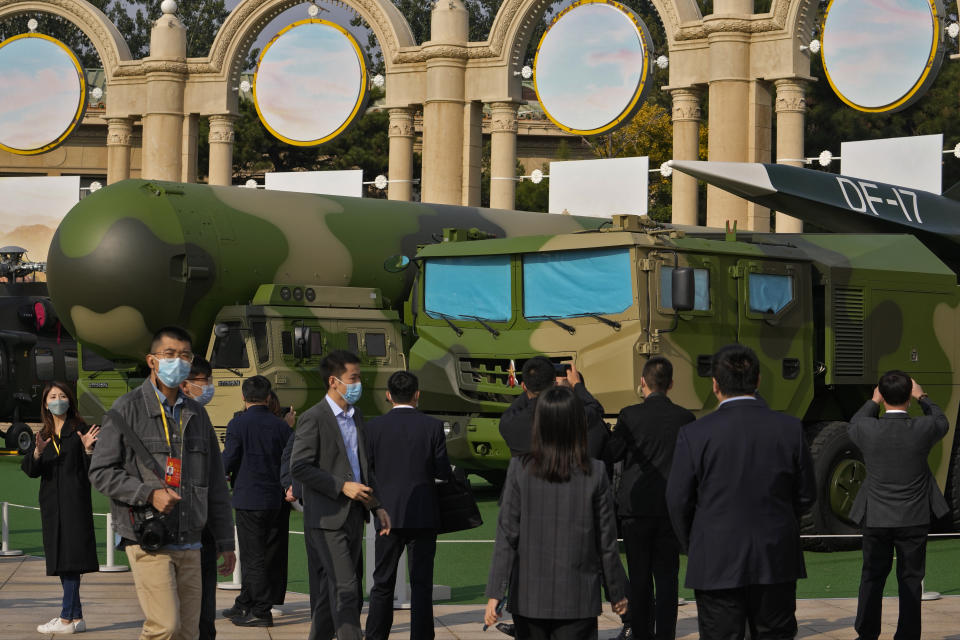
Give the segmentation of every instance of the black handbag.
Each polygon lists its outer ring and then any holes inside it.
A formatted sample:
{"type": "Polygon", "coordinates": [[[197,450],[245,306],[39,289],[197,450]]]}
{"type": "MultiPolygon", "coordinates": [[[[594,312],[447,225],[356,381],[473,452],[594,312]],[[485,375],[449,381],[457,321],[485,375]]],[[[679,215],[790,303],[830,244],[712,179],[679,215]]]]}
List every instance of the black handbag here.
{"type": "Polygon", "coordinates": [[[474,498],[465,471],[453,468],[450,481],[437,484],[437,488],[440,516],[440,525],[437,533],[447,533],[471,529],[481,526],[483,522],[478,506],[474,498]]]}

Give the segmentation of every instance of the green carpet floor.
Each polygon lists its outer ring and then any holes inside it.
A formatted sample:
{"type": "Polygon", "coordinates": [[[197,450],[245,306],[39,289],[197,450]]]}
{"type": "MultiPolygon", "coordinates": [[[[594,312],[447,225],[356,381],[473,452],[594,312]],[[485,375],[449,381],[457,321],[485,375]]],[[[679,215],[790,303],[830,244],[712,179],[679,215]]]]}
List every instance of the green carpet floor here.
{"type": "MultiPolygon", "coordinates": [[[[485,524],[478,529],[440,536],[436,559],[435,584],[450,585],[452,592],[451,604],[479,603],[485,601],[483,596],[496,527],[497,494],[494,488],[471,476],[485,524]]],[[[809,552],[805,554],[808,578],[798,583],[798,598],[856,597],[861,565],[860,551],[826,553],[809,552]]],[[[960,540],[932,540],[928,545],[926,588],[946,594],[960,595],[960,540]]],[[[0,501],[36,507],[40,480],[29,479],[20,469],[19,456],[0,456],[0,501]]],[[[43,556],[39,511],[10,506],[10,547],[32,555],[43,556]]],[[[302,535],[291,533],[289,557],[289,590],[307,593],[306,560],[302,535]]],[[[98,516],[95,520],[101,563],[105,562],[104,532],[106,519],[98,516]]],[[[107,513],[108,500],[94,491],[93,504],[95,513],[107,513]]],[[[290,525],[291,532],[302,532],[302,516],[293,512],[290,525]]],[[[896,595],[896,581],[892,575],[886,587],[886,595],[896,595]]],[[[681,597],[693,598],[693,593],[681,588],[681,597]]],[[[120,552],[116,556],[118,563],[126,563],[126,556],[120,552]]],[[[681,583],[685,569],[685,558],[681,558],[681,583]]]]}

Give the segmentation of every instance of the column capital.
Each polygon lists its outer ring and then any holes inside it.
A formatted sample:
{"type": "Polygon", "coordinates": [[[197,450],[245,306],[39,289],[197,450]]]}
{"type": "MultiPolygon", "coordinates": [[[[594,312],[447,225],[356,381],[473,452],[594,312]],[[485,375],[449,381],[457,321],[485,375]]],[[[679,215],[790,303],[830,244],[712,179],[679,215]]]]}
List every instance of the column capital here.
{"type": "Polygon", "coordinates": [[[518,133],[517,113],[519,104],[514,102],[494,102],[490,103],[491,111],[491,118],[490,129],[491,133],[518,133]]]}
{"type": "Polygon", "coordinates": [[[700,122],[702,116],[700,106],[700,100],[703,94],[702,90],[692,87],[682,88],[671,89],[670,92],[672,99],[672,118],[673,122],[690,121],[700,122]]]}
{"type": "Polygon", "coordinates": [[[107,123],[108,127],[107,134],[107,146],[129,146],[131,143],[133,124],[133,119],[128,117],[107,117],[107,123]]]}
{"type": "Polygon", "coordinates": [[[414,119],[414,109],[407,107],[393,107],[388,109],[389,120],[388,133],[388,137],[398,137],[411,138],[415,136],[414,119]]]}
{"type": "Polygon", "coordinates": [[[807,81],[802,79],[788,78],[775,80],[776,94],[775,109],[777,113],[786,112],[806,112],[806,107],[805,92],[807,81]]]}
{"type": "Polygon", "coordinates": [[[208,141],[211,143],[224,143],[233,144],[235,137],[234,126],[237,116],[230,114],[214,114],[209,116],[209,126],[208,141]]]}

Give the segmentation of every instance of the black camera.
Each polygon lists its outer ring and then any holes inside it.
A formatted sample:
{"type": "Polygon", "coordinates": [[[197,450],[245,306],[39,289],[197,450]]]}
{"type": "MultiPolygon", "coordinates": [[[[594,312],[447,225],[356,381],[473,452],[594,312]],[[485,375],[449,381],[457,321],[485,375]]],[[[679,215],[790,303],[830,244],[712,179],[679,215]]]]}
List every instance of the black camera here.
{"type": "Polygon", "coordinates": [[[144,551],[154,553],[165,545],[175,542],[175,538],[167,522],[167,516],[159,512],[151,506],[136,508],[131,508],[131,515],[136,541],[144,551]]]}

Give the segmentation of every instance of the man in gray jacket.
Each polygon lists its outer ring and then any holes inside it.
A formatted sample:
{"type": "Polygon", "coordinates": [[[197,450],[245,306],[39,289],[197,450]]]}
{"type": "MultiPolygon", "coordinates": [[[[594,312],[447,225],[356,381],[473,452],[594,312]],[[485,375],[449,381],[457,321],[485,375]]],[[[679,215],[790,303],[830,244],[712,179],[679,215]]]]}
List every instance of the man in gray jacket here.
{"type": "Polygon", "coordinates": [[[861,640],[877,640],[881,630],[881,608],[884,585],[892,566],[893,553],[896,548],[900,607],[896,640],[919,640],[921,636],[921,585],[925,572],[925,556],[927,536],[931,521],[946,514],[948,506],[934,479],[927,461],[931,449],[948,432],[949,424],[942,411],[929,398],[918,384],[902,371],[894,370],[883,374],[872,396],[853,417],[848,428],[849,437],[862,451],[867,471],[866,480],[858,493],[850,514],[851,519],[862,525],[863,545],[863,565],[855,628],[861,640]],[[906,413],[912,397],[916,399],[925,415],[913,419],[906,413]],[[877,418],[881,404],[886,408],[883,417],[877,418]]]}
{"type": "Polygon", "coordinates": [[[216,435],[204,408],[179,390],[180,383],[188,376],[193,358],[190,335],[178,327],[166,327],[156,332],[146,359],[151,375],[141,386],[118,399],[104,420],[90,467],[90,479],[95,488],[110,499],[113,522],[125,548],[145,619],[140,640],[157,639],[195,640],[199,634],[199,618],[201,598],[200,537],[206,524],[210,527],[223,560],[220,571],[224,576],[232,571],[235,563],[233,525],[228,493],[216,435]],[[151,553],[140,545],[130,514],[148,511],[153,515],[162,514],[166,531],[161,548],[151,553]],[[154,458],[155,465],[145,463],[122,432],[125,427],[138,437],[154,458]],[[158,477],[158,470],[164,470],[164,478],[158,477]]]}

